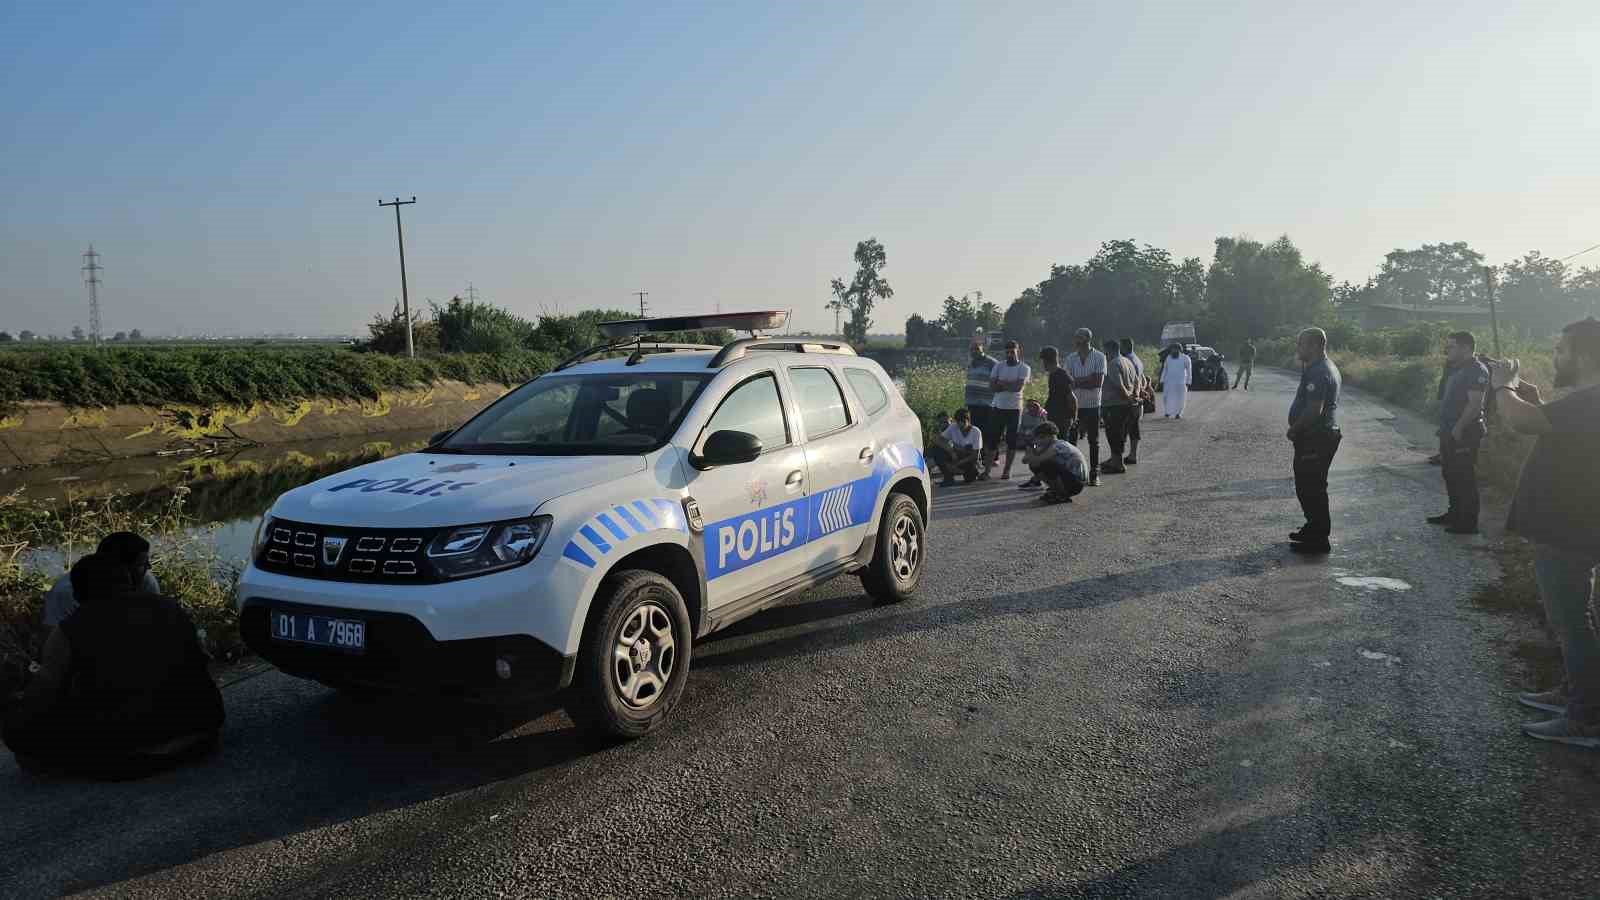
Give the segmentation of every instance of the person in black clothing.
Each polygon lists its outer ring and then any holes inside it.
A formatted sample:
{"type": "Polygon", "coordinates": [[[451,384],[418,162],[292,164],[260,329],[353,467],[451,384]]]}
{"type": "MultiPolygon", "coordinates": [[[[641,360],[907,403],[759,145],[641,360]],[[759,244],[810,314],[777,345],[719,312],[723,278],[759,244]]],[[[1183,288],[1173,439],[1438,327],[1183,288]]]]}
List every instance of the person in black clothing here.
{"type": "Polygon", "coordinates": [[[1040,350],[1039,358],[1047,377],[1047,397],[1044,405],[1048,420],[1056,425],[1060,435],[1068,435],[1078,416],[1078,403],[1073,391],[1073,380],[1066,369],[1062,367],[1059,350],[1054,346],[1046,346],[1040,350]]]}
{"type": "Polygon", "coordinates": [[[1427,518],[1431,524],[1445,525],[1452,534],[1478,534],[1480,498],[1476,475],[1476,463],[1481,443],[1487,432],[1484,418],[1485,398],[1490,386],[1490,374],[1487,367],[1475,356],[1475,339],[1471,333],[1463,331],[1449,335],[1446,346],[1448,373],[1440,387],[1439,452],[1449,503],[1446,513],[1427,518]]]}
{"type": "Polygon", "coordinates": [[[1294,473],[1296,493],[1306,518],[1306,525],[1289,535],[1293,551],[1305,553],[1326,553],[1330,551],[1331,520],[1327,490],[1327,475],[1342,438],[1336,419],[1336,411],[1341,384],[1340,371],[1326,355],[1327,335],[1321,328],[1308,328],[1300,333],[1297,343],[1297,356],[1303,367],[1302,379],[1289,412],[1288,438],[1294,445],[1294,473]]]}
{"type": "Polygon", "coordinates": [[[133,589],[128,567],[118,560],[98,553],[80,559],[70,572],[79,608],[51,632],[45,647],[42,670],[4,722],[3,739],[24,768],[65,771],[111,778],[141,777],[213,750],[224,716],[221,694],[212,679],[191,618],[172,600],[133,589]]]}

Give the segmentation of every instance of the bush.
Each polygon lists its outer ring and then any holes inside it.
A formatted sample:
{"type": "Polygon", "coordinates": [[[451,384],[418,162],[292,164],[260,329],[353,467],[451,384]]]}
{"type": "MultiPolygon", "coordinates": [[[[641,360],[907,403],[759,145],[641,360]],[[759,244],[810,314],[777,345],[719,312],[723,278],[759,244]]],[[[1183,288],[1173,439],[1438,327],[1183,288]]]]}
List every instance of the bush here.
{"type": "Polygon", "coordinates": [[[23,400],[50,401],[81,407],[133,404],[247,405],[258,402],[292,402],[308,398],[375,399],[384,391],[418,387],[447,379],[473,383],[491,381],[517,385],[549,370],[555,361],[551,354],[521,350],[500,354],[461,354],[410,359],[378,353],[358,353],[336,348],[257,348],[161,347],[113,348],[52,347],[20,349],[0,354],[0,411],[23,400]]]}

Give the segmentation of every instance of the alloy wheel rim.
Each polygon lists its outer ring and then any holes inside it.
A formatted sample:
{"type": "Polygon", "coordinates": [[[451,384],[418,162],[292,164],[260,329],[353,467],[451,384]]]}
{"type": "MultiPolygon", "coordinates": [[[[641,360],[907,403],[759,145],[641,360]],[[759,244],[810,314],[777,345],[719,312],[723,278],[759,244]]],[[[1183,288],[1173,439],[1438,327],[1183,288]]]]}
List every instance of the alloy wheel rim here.
{"type": "Polygon", "coordinates": [[[625,704],[636,710],[648,708],[660,700],[675,668],[676,647],[671,618],[665,608],[656,602],[650,601],[642,604],[628,614],[617,634],[613,649],[611,669],[614,689],[625,704]]]}
{"type": "Polygon", "coordinates": [[[896,579],[902,584],[911,582],[921,561],[921,543],[920,526],[913,515],[903,513],[896,518],[891,530],[890,543],[890,565],[896,579]]]}

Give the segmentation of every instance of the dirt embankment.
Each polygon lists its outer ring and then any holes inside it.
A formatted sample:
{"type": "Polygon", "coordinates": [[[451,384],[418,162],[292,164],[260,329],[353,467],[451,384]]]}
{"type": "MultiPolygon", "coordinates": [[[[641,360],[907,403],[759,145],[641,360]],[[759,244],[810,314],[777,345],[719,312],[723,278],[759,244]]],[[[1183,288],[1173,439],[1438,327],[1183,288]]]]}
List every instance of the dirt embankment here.
{"type": "Polygon", "coordinates": [[[427,388],[381,392],[375,400],[308,399],[290,403],[262,402],[245,406],[131,405],[80,409],[50,402],[28,402],[0,417],[0,467],[49,465],[154,455],[159,453],[212,447],[220,443],[269,444],[348,437],[407,430],[439,430],[454,427],[509,390],[506,385],[444,381],[427,388]]]}

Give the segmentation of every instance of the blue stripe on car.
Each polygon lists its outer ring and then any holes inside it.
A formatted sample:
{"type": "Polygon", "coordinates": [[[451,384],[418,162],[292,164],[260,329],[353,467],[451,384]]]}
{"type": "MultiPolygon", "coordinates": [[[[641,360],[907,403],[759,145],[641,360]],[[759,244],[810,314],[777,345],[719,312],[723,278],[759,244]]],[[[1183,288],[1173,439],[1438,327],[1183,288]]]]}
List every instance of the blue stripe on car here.
{"type": "Polygon", "coordinates": [[[619,542],[627,540],[628,534],[619,526],[615,523],[611,517],[604,513],[601,513],[596,516],[596,520],[611,533],[612,533],[619,542]]]}

